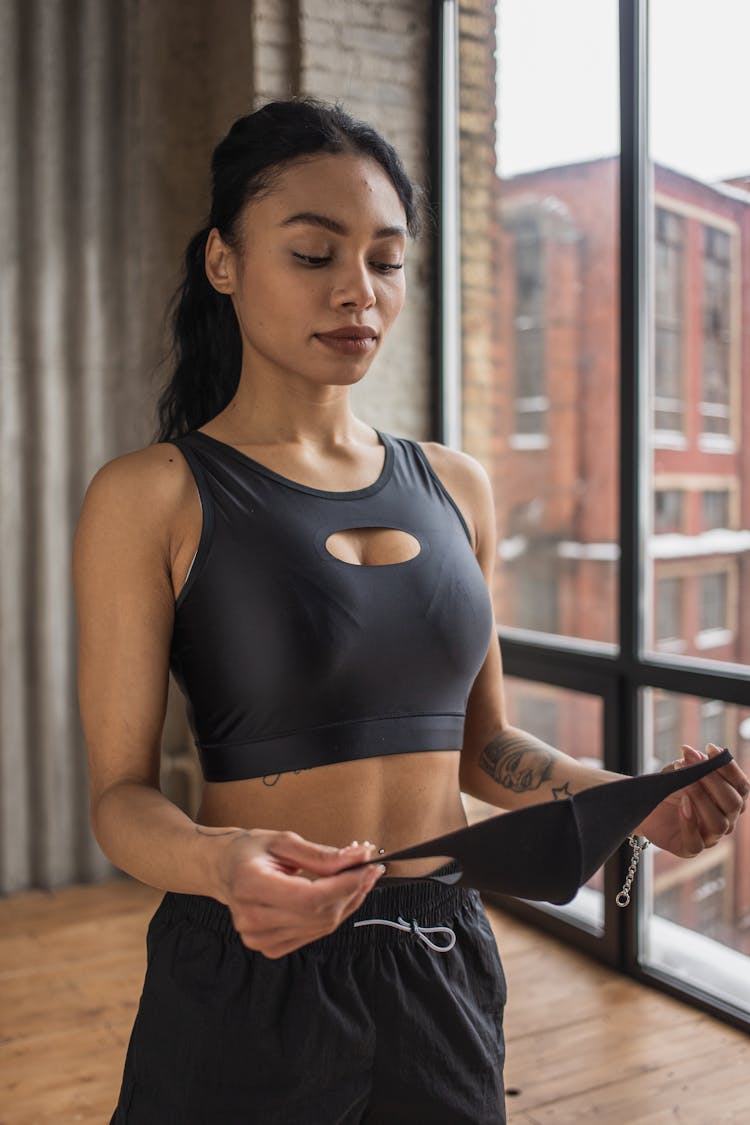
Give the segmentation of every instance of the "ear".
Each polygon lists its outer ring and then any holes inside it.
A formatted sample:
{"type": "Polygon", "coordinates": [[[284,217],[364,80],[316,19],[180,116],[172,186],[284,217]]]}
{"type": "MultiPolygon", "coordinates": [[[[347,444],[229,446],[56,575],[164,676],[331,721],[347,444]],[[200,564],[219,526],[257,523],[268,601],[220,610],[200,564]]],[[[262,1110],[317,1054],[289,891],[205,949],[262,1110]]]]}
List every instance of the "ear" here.
{"type": "Polygon", "coordinates": [[[205,258],[205,268],[207,277],[212,286],[219,292],[223,294],[230,294],[234,292],[235,274],[234,252],[222,238],[217,228],[210,229],[206,245],[205,258]]]}

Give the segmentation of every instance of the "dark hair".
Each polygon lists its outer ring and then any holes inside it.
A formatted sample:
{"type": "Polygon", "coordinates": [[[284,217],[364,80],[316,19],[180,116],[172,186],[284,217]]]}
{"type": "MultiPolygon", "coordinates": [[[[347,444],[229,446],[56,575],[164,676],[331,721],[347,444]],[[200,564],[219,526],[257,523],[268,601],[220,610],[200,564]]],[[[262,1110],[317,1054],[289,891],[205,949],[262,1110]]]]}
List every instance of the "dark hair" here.
{"type": "Polygon", "coordinates": [[[395,149],[369,125],[348,115],[337,102],[331,105],[308,95],[272,102],[235,121],[212,155],[212,201],[208,223],[192,237],[185,252],[183,278],[171,301],[168,313],[172,327],[174,367],[157,403],[158,427],[154,441],[166,441],[196,428],[220,412],[234,396],[240,376],[242,351],[240,331],[230,297],[214,290],[205,273],[205,248],[210,230],[215,226],[227,244],[236,246],[240,213],[247,202],[268,192],[291,162],[318,153],[354,153],[374,158],[388,174],[404,208],[409,236],[417,239],[422,227],[421,212],[433,218],[423,190],[411,182],[395,149]]]}

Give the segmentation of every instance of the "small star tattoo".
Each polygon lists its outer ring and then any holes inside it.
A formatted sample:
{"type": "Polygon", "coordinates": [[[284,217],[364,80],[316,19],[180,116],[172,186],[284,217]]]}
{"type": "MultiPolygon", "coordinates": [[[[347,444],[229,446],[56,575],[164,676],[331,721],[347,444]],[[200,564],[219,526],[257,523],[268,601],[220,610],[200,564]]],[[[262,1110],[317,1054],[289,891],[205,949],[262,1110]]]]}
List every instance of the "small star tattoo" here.
{"type": "Polygon", "coordinates": [[[561,786],[557,787],[553,787],[552,791],[554,800],[557,801],[572,796],[572,795],[569,789],[569,782],[567,781],[561,786]]]}

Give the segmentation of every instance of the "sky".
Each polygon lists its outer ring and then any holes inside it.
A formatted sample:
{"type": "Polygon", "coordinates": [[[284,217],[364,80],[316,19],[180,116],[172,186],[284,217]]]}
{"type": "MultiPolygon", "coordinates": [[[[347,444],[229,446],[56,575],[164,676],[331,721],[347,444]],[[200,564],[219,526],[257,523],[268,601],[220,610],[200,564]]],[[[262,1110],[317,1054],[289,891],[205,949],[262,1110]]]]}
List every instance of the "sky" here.
{"type": "MultiPolygon", "coordinates": [[[[499,0],[497,41],[498,93],[498,175],[509,176],[522,171],[615,154],[619,148],[618,71],[618,0],[499,0]]],[[[651,154],[656,161],[708,182],[750,173],[750,126],[746,118],[748,55],[750,40],[750,3],[745,0],[651,0],[649,23],[651,110],[650,118],[651,154]]]]}

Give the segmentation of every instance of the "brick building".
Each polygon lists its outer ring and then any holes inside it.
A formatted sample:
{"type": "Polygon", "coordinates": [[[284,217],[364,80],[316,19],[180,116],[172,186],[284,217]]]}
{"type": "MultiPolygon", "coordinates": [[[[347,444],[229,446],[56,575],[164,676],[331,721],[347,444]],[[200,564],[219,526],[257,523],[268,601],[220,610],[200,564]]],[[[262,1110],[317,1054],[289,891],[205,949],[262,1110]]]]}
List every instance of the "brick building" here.
{"type": "MultiPolygon", "coordinates": [[[[535,171],[496,182],[497,224],[495,247],[497,288],[492,466],[498,521],[500,563],[495,594],[499,623],[613,645],[617,643],[618,543],[618,159],[606,158],[535,171]]],[[[743,664],[750,662],[750,359],[750,193],[747,179],[712,186],[662,166],[654,167],[652,310],[652,371],[643,441],[650,477],[646,533],[646,649],[743,664]]],[[[741,822],[735,848],[730,838],[688,866],[656,856],[656,911],[750,952],[750,825],[741,822]]],[[[681,743],[730,745],[747,766],[750,756],[750,708],[650,691],[643,697],[647,769],[677,757],[681,743]]],[[[517,693],[518,724],[533,713],[532,729],[571,754],[590,757],[600,735],[599,701],[526,685],[517,693]]]]}

